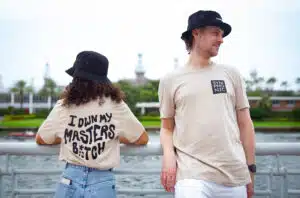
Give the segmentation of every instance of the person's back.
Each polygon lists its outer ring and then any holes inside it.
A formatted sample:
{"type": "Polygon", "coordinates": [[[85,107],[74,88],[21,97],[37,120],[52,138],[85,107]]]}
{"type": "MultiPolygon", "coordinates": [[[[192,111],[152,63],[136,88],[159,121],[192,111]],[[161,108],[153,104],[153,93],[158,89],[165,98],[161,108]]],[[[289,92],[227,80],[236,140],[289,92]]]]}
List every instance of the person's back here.
{"type": "Polygon", "coordinates": [[[37,133],[36,140],[37,144],[60,144],[60,148],[59,159],[66,162],[66,166],[56,190],[56,197],[72,197],[77,196],[84,197],[101,196],[110,198],[116,197],[115,186],[115,178],[112,169],[118,166],[120,161],[120,143],[144,145],[148,143],[148,136],[144,128],[124,101],[124,95],[121,90],[113,85],[106,76],[107,75],[108,61],[104,56],[95,52],[83,52],[78,55],[73,67],[66,71],[73,77],[72,82],[65,89],[60,100],[56,104],[45,121],[40,127],[37,133]]]}

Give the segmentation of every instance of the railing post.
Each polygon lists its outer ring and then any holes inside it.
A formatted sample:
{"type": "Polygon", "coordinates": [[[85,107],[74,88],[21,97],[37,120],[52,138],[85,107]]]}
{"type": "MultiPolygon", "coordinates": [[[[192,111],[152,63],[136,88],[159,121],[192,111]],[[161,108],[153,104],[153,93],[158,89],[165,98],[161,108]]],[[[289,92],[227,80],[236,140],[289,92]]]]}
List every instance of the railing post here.
{"type": "Polygon", "coordinates": [[[33,94],[31,91],[29,94],[29,113],[32,114],[33,112],[33,94]]]}
{"type": "Polygon", "coordinates": [[[47,100],[48,109],[51,109],[51,96],[48,96],[48,102],[47,100]]]}
{"type": "Polygon", "coordinates": [[[5,176],[1,173],[3,172],[1,168],[0,169],[0,196],[1,198],[4,197],[4,182],[2,181],[4,181],[3,177],[5,176]]]}
{"type": "Polygon", "coordinates": [[[141,107],[141,115],[144,115],[145,113],[145,107],[141,107]]]}
{"type": "Polygon", "coordinates": [[[14,97],[15,95],[12,91],[10,95],[11,97],[11,106],[14,107],[14,97]]]}
{"type": "Polygon", "coordinates": [[[12,168],[11,171],[11,178],[12,176],[11,181],[11,188],[12,186],[11,194],[11,198],[14,198],[15,196],[15,190],[16,178],[16,174],[14,170],[12,168]]]}
{"type": "Polygon", "coordinates": [[[281,183],[283,183],[281,190],[281,197],[283,198],[287,198],[288,196],[288,182],[287,173],[287,169],[285,167],[281,167],[281,171],[283,174],[283,176],[281,178],[281,183]]]}
{"type": "Polygon", "coordinates": [[[270,194],[269,193],[268,198],[272,197],[272,187],[273,173],[273,168],[271,167],[269,167],[269,174],[267,178],[267,184],[268,190],[270,194]]]}

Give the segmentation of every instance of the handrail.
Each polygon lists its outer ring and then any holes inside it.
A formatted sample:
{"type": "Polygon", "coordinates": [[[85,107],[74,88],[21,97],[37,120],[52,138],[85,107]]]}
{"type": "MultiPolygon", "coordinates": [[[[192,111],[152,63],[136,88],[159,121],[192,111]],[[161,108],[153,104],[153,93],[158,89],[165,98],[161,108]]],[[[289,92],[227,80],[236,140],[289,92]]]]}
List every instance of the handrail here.
{"type": "MultiPolygon", "coordinates": [[[[53,155],[58,154],[59,150],[59,145],[49,145],[45,146],[41,145],[38,145],[34,142],[0,142],[0,155],[4,155],[8,153],[11,155],[36,155],[34,154],[43,155],[53,155]]],[[[268,143],[256,143],[256,155],[260,156],[267,155],[291,155],[300,156],[300,143],[295,142],[291,143],[287,142],[288,143],[280,142],[270,142],[268,143]]],[[[121,155],[134,156],[142,156],[157,155],[161,155],[162,151],[161,147],[159,143],[153,143],[151,142],[146,145],[142,146],[128,145],[121,145],[121,155]]]]}

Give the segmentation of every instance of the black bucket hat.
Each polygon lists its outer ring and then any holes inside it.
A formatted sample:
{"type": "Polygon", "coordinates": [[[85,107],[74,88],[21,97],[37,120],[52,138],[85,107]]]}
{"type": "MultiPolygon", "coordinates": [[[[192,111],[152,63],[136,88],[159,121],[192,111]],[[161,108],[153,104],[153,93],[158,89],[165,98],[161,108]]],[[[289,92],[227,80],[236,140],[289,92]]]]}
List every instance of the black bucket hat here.
{"type": "Polygon", "coordinates": [[[209,11],[204,10],[200,10],[190,15],[188,19],[188,26],[186,31],[182,33],[181,39],[184,40],[186,40],[190,36],[193,29],[195,29],[208,26],[213,26],[218,27],[224,31],[223,37],[226,37],[230,33],[232,29],[230,25],[226,23],[223,22],[222,19],[221,15],[215,11],[213,11],[207,10],[209,11]]]}
{"type": "Polygon", "coordinates": [[[83,51],[78,54],[74,63],[72,67],[67,70],[66,69],[66,73],[73,77],[77,77],[88,80],[94,81],[98,83],[111,83],[107,76],[108,72],[108,68],[109,62],[107,58],[103,55],[97,52],[91,51],[83,51]]]}

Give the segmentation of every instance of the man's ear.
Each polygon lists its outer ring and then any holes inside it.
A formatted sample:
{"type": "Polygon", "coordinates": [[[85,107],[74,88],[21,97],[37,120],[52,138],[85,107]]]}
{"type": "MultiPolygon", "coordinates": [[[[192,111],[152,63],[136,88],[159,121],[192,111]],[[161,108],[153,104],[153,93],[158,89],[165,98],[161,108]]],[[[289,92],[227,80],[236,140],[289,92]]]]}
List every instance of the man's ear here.
{"type": "Polygon", "coordinates": [[[194,29],[193,31],[192,29],[192,35],[193,37],[197,37],[199,34],[199,30],[198,29],[194,29]]]}

